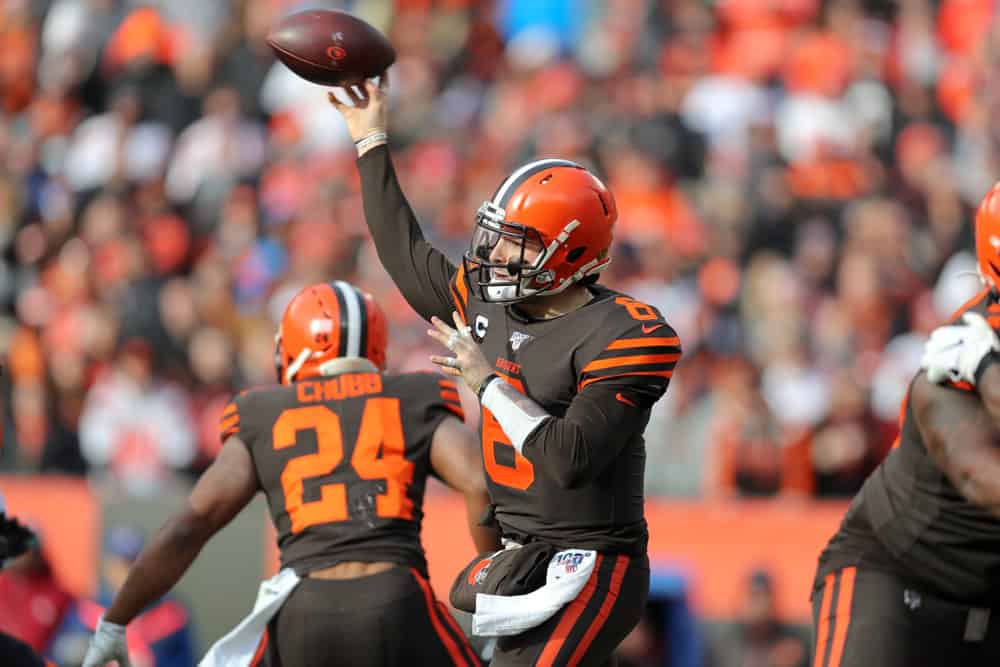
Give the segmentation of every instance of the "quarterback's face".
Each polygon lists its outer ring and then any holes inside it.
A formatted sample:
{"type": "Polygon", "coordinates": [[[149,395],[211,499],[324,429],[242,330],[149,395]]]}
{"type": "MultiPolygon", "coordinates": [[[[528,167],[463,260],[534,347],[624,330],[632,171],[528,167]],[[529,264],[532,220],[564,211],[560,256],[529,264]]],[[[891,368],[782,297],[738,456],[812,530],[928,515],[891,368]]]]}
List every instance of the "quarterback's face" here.
{"type": "MultiPolygon", "coordinates": [[[[489,257],[491,263],[505,265],[511,262],[522,262],[526,266],[533,266],[542,251],[541,243],[529,238],[524,240],[523,261],[521,251],[521,240],[501,236],[492,250],[489,257]]],[[[494,268],[493,273],[494,278],[501,280],[509,280],[513,278],[506,268],[494,268]]]]}

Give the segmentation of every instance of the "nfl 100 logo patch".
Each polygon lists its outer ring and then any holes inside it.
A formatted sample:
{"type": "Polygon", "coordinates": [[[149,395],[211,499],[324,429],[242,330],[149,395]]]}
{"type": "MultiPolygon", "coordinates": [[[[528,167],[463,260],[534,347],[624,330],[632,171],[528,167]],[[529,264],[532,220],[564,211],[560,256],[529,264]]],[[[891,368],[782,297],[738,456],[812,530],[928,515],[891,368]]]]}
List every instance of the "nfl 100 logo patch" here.
{"type": "Polygon", "coordinates": [[[531,335],[517,331],[512,332],[509,340],[512,350],[516,351],[525,343],[529,341],[533,338],[531,335]]]}
{"type": "Polygon", "coordinates": [[[559,552],[555,557],[555,565],[566,574],[572,574],[576,572],[586,558],[587,552],[569,551],[559,552]]]}

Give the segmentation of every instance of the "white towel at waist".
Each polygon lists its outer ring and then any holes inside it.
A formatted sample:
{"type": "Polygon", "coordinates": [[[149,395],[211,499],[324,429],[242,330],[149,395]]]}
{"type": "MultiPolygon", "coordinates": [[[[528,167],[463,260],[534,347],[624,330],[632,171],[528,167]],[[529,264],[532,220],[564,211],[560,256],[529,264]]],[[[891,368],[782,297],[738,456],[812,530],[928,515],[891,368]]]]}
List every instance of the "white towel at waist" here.
{"type": "Polygon", "coordinates": [[[545,585],[527,594],[516,596],[505,596],[482,594],[476,594],[476,610],[473,616],[473,634],[479,636],[503,636],[519,634],[546,621],[567,603],[576,598],[590,577],[596,561],[596,551],[590,550],[571,549],[555,553],[548,565],[545,585]]]}
{"type": "Polygon", "coordinates": [[[252,612],[227,634],[213,644],[199,664],[199,667],[247,667],[253,658],[268,623],[299,583],[300,579],[294,571],[286,568],[271,578],[261,583],[252,612]]]}

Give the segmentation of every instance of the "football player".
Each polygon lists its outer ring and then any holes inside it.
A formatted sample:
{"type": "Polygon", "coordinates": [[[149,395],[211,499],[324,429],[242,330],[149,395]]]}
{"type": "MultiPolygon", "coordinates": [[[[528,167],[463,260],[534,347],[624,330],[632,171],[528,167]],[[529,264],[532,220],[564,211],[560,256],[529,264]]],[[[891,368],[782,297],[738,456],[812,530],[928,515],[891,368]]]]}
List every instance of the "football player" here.
{"type": "Polygon", "coordinates": [[[185,509],[168,521],[138,559],[93,637],[85,667],[102,666],[111,659],[127,660],[124,636],[127,623],[175,584],[210,538],[241,511],[259,490],[265,493],[277,535],[283,570],[291,569],[302,579],[269,622],[251,664],[267,657],[267,664],[298,667],[315,664],[319,655],[325,665],[476,665],[478,660],[460,629],[430,589],[420,531],[425,483],[431,473],[465,494],[471,533],[479,552],[498,547],[496,531],[477,525],[488,501],[474,436],[462,424],[463,414],[454,382],[432,373],[385,374],[387,334],[385,316],[370,296],[342,280],[305,288],[292,299],[284,314],[276,340],[276,366],[280,386],[243,391],[225,408],[221,421],[222,452],[194,487],[185,509]]]}
{"type": "Polygon", "coordinates": [[[991,326],[1000,324],[997,286],[1000,282],[1000,188],[995,187],[979,207],[975,221],[977,259],[986,287],[951,317],[971,324],[946,326],[933,333],[921,364],[928,372],[917,373],[901,406],[900,435],[892,451],[856,495],[840,527],[820,557],[813,595],[816,667],[925,667],[1000,664],[1000,453],[997,424],[987,411],[1000,405],[1000,371],[990,362],[996,342],[991,326]]]}
{"type": "Polygon", "coordinates": [[[613,195],[596,176],[579,164],[559,159],[536,160],[515,170],[477,211],[470,247],[458,266],[426,241],[398,182],[388,149],[385,98],[388,80],[384,77],[347,91],[354,103],[348,106],[331,93],[330,101],[343,115],[357,148],[365,214],[380,259],[413,309],[434,325],[430,333],[455,355],[431,357],[449,374],[461,377],[480,398],[483,459],[496,519],[505,538],[520,544],[540,540],[562,548],[593,549],[599,553],[593,574],[580,594],[549,620],[521,634],[499,638],[492,665],[596,665],[610,662],[614,649],[638,622],[646,602],[649,578],[643,487],[645,456],[643,433],[653,404],[663,395],[681,352],[678,337],[656,309],[595,283],[608,262],[617,212],[613,195]]]}

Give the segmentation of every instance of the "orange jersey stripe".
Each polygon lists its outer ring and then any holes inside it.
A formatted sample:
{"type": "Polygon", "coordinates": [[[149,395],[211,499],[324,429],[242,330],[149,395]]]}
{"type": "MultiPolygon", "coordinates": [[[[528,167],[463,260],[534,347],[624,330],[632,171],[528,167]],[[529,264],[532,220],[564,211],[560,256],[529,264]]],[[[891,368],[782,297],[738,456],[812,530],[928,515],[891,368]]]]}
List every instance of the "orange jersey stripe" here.
{"type": "Polygon", "coordinates": [[[600,608],[596,617],[587,630],[569,660],[568,667],[574,667],[579,664],[587,650],[606,621],[618,597],[624,575],[628,565],[629,557],[624,555],[618,555],[616,561],[610,583],[610,588],[600,608]]]}
{"type": "Polygon", "coordinates": [[[439,380],[439,386],[443,389],[457,391],[457,384],[454,382],[446,380],[439,380]]]}
{"type": "Polygon", "coordinates": [[[662,346],[679,346],[680,342],[678,337],[662,337],[658,338],[640,338],[620,339],[615,341],[608,346],[607,350],[662,346]]]}
{"type": "Polygon", "coordinates": [[[823,595],[819,614],[816,645],[814,653],[815,657],[813,667],[824,667],[826,652],[826,645],[829,634],[829,614],[835,582],[836,573],[834,572],[827,575],[824,580],[823,595]]]}
{"type": "Polygon", "coordinates": [[[834,634],[828,667],[840,667],[844,648],[851,618],[851,608],[856,571],[856,567],[849,567],[842,570],[840,589],[837,606],[834,634]]]}
{"type": "Polygon", "coordinates": [[[445,400],[449,400],[457,402],[460,402],[460,397],[457,391],[450,391],[444,390],[440,392],[441,397],[445,400]]]}
{"type": "Polygon", "coordinates": [[[592,574],[578,596],[565,607],[563,615],[552,634],[546,643],[536,665],[538,667],[552,667],[559,652],[569,635],[573,627],[588,604],[596,589],[596,584],[604,556],[598,553],[592,574]]]}
{"type": "Polygon", "coordinates": [[[461,407],[451,403],[444,403],[445,408],[452,412],[462,420],[464,421],[465,418],[464,411],[461,407]]]}
{"type": "Polygon", "coordinates": [[[224,409],[222,415],[224,417],[228,417],[232,415],[237,413],[237,407],[235,403],[229,403],[224,409]]]}
{"type": "Polygon", "coordinates": [[[592,383],[619,377],[634,376],[657,376],[667,378],[671,378],[673,374],[673,370],[665,371],[640,371],[620,373],[587,379],[579,384],[578,391],[592,383]]]}
{"type": "Polygon", "coordinates": [[[676,362],[680,357],[680,353],[674,353],[670,354],[648,355],[639,355],[601,359],[596,360],[585,366],[581,371],[585,373],[610,368],[635,365],[646,365],[676,362]]]}
{"type": "Polygon", "coordinates": [[[223,419],[220,424],[220,430],[227,431],[239,425],[240,421],[238,414],[231,417],[223,419]]]}
{"type": "Polygon", "coordinates": [[[899,447],[901,443],[901,435],[903,428],[904,421],[910,393],[908,388],[901,402],[897,422],[897,426],[899,433],[896,437],[891,446],[891,449],[895,449],[899,447]]]}
{"type": "Polygon", "coordinates": [[[434,597],[428,583],[415,568],[411,568],[411,572],[423,592],[428,613],[435,631],[444,644],[455,665],[460,665],[468,667],[469,663],[454,640],[445,629],[435,611],[434,597]]]}
{"type": "Polygon", "coordinates": [[[454,285],[460,300],[460,302],[463,312],[468,302],[468,293],[465,281],[465,274],[464,265],[460,265],[456,273],[454,280],[454,285]]]}

